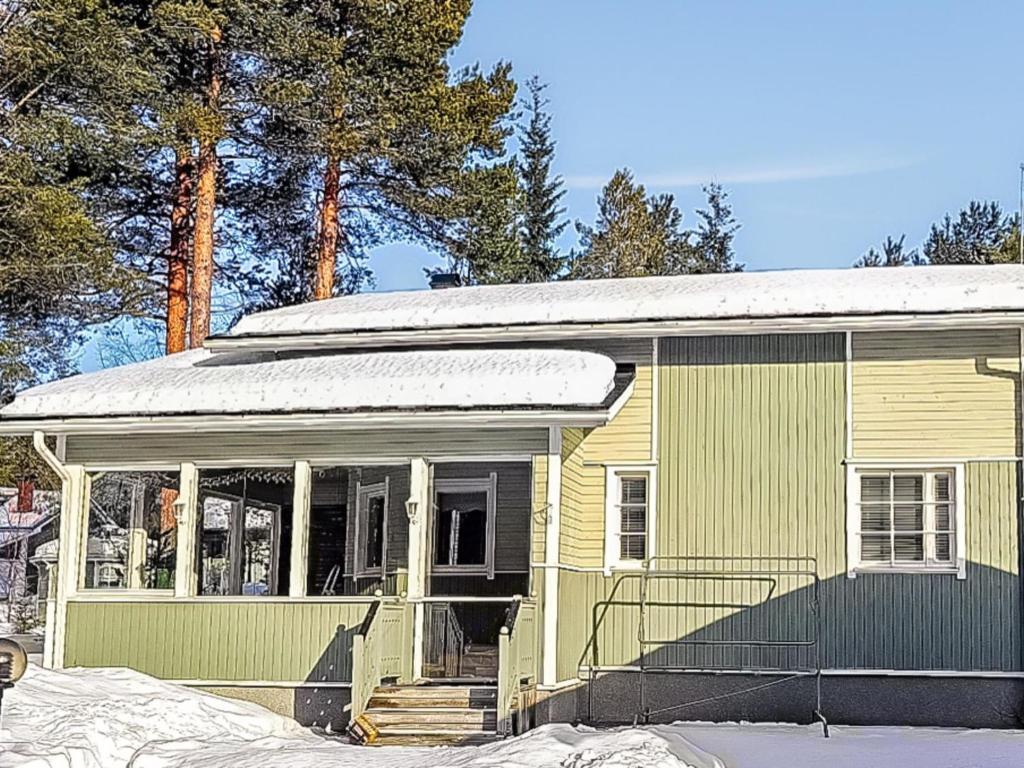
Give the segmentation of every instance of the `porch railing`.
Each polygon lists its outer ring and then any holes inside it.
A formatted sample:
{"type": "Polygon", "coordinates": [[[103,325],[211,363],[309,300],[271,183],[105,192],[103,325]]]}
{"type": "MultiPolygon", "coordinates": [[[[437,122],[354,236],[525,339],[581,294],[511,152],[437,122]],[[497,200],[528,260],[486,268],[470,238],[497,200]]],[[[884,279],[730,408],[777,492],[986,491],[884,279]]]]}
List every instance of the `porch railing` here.
{"type": "Polygon", "coordinates": [[[393,678],[403,681],[411,680],[412,672],[411,645],[409,633],[412,620],[412,607],[408,603],[385,601],[378,596],[353,639],[352,651],[353,657],[351,715],[353,720],[364,713],[374,692],[384,679],[393,678]]]}
{"type": "Polygon", "coordinates": [[[458,678],[462,673],[462,662],[465,645],[464,633],[452,603],[427,603],[425,612],[427,625],[424,642],[424,664],[436,675],[448,678],[458,678]]]}
{"type": "Polygon", "coordinates": [[[499,632],[498,651],[497,729],[500,735],[509,736],[525,732],[530,708],[527,704],[525,693],[536,679],[536,603],[517,597],[510,605],[505,623],[499,632]]]}

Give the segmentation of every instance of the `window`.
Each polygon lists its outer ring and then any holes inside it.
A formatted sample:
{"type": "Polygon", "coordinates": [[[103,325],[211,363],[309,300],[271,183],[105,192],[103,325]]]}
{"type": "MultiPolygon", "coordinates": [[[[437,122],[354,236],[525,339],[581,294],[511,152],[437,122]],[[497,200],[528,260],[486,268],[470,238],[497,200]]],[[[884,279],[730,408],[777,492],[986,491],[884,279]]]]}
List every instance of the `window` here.
{"type": "Polygon", "coordinates": [[[349,469],[342,467],[314,467],[311,476],[309,529],[307,542],[308,552],[306,595],[335,595],[343,585],[342,580],[345,573],[345,556],[349,542],[348,523],[349,469]]]}
{"type": "Polygon", "coordinates": [[[906,465],[889,467],[858,467],[852,471],[850,494],[851,570],[915,571],[961,572],[964,566],[963,545],[962,467],[925,468],[906,465]]]}
{"type": "Polygon", "coordinates": [[[384,482],[357,486],[356,549],[356,576],[382,575],[385,569],[387,542],[387,523],[389,500],[389,481],[386,477],[384,482]]]}
{"type": "Polygon", "coordinates": [[[497,474],[493,472],[489,477],[477,479],[442,479],[435,482],[433,545],[433,570],[438,573],[486,573],[489,577],[493,577],[494,535],[497,474]]]}
{"type": "Polygon", "coordinates": [[[177,471],[149,471],[145,472],[104,472],[91,475],[89,481],[88,527],[84,588],[115,589],[173,589],[176,562],[177,524],[174,505],[178,497],[179,475],[177,471]]]}
{"type": "Polygon", "coordinates": [[[199,595],[235,595],[254,596],[287,594],[287,557],[281,558],[281,551],[286,552],[294,491],[294,475],[292,469],[246,469],[212,470],[201,469],[199,473],[198,559],[199,595]]]}
{"type": "Polygon", "coordinates": [[[605,569],[638,567],[653,557],[655,489],[655,467],[645,465],[638,467],[608,467],[606,477],[606,524],[605,569]]]}

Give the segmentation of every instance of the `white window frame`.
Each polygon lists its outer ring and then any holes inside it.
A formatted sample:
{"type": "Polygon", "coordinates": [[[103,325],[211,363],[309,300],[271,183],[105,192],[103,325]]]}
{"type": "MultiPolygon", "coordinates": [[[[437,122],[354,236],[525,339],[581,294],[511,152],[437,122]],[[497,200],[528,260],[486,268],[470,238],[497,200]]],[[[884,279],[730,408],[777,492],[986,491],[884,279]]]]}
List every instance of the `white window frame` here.
{"type": "Polygon", "coordinates": [[[638,464],[636,465],[606,465],[605,492],[605,572],[609,573],[614,570],[640,570],[655,557],[657,506],[657,466],[653,464],[638,464]],[[644,476],[647,480],[646,558],[646,560],[622,559],[620,546],[621,524],[620,500],[621,496],[621,479],[625,477],[644,476]]]}
{"type": "Polygon", "coordinates": [[[430,527],[432,544],[430,550],[431,572],[440,575],[485,575],[489,579],[493,579],[495,574],[495,550],[497,487],[498,475],[495,471],[486,477],[478,478],[442,478],[434,481],[433,496],[433,504],[434,518],[430,527]],[[481,565],[435,565],[437,517],[440,511],[439,503],[439,495],[443,493],[474,493],[482,492],[486,494],[485,564],[481,565]]]}
{"type": "Polygon", "coordinates": [[[945,575],[955,574],[959,580],[967,578],[965,467],[963,463],[954,463],[918,461],[880,461],[855,461],[847,463],[846,508],[847,542],[847,576],[854,579],[858,574],[879,573],[895,573],[945,575]],[[866,563],[861,561],[861,485],[860,480],[863,475],[887,473],[950,473],[952,477],[953,508],[952,512],[954,547],[953,557],[949,563],[924,562],[920,563],[890,564],[866,563]]]}
{"type": "Polygon", "coordinates": [[[374,577],[383,577],[387,570],[388,542],[388,519],[390,515],[390,477],[388,476],[381,482],[370,484],[356,483],[356,496],[354,572],[355,578],[374,577]],[[384,506],[384,516],[382,526],[382,542],[381,567],[366,567],[364,561],[365,557],[362,533],[367,524],[366,516],[369,509],[369,501],[375,498],[383,498],[384,506]]]}

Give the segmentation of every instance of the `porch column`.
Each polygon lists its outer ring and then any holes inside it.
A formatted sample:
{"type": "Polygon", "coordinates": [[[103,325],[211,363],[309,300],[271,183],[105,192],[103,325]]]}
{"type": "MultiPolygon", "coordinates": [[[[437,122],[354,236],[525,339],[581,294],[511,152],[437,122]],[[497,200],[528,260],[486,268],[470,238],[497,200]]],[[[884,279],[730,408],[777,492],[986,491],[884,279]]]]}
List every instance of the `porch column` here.
{"type": "Polygon", "coordinates": [[[185,462],[180,465],[180,480],[179,497],[175,503],[177,527],[177,541],[175,575],[175,597],[187,597],[197,594],[196,556],[198,517],[198,471],[193,463],[185,462]]]}
{"type": "Polygon", "coordinates": [[[311,467],[307,461],[296,461],[294,468],[294,485],[292,535],[290,560],[289,593],[290,597],[302,597],[306,596],[310,523],[311,479],[311,467]]]}
{"type": "Polygon", "coordinates": [[[83,563],[82,554],[87,546],[87,504],[86,495],[87,479],[84,467],[76,465],[66,465],[63,469],[66,474],[62,484],[61,508],[58,557],[56,578],[55,621],[50,630],[53,634],[49,658],[45,660],[51,668],[64,668],[68,600],[78,593],[83,563]]]}
{"type": "Polygon", "coordinates": [[[562,435],[560,426],[549,427],[547,466],[547,491],[546,496],[547,510],[545,540],[545,555],[543,609],[542,680],[543,685],[553,685],[557,684],[557,640],[559,569],[561,475],[562,463],[561,459],[562,435]]]}
{"type": "MultiPolygon", "coordinates": [[[[413,458],[410,467],[410,496],[406,505],[406,509],[409,522],[408,561],[408,597],[414,601],[425,596],[426,590],[426,559],[430,496],[430,472],[428,462],[422,458],[413,458]]],[[[422,677],[423,657],[424,606],[422,602],[414,602],[413,613],[413,680],[422,677]]]]}

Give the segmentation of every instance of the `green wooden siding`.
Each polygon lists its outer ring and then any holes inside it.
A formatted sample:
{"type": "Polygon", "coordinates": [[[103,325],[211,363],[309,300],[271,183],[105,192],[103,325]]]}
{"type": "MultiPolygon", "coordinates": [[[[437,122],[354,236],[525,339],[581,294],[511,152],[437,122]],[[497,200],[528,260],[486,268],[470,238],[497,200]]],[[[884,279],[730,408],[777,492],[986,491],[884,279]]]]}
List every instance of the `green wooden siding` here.
{"type": "MultiPolygon", "coordinates": [[[[846,578],[844,338],[836,334],[664,339],[660,346],[658,554],[688,556],[815,557],[821,581],[823,628],[822,661],[825,668],[990,671],[1021,670],[1022,628],[1016,464],[1011,461],[969,463],[966,467],[967,580],[944,574],[861,574],[855,579],[846,578]]],[[[654,638],[722,639],[756,635],[795,640],[811,631],[810,580],[792,575],[780,578],[770,594],[763,584],[747,582],[729,588],[698,582],[659,582],[652,597],[665,603],[648,614],[648,635],[654,638]]],[[[574,676],[579,665],[620,666],[638,662],[638,580],[636,575],[562,572],[560,576],[558,672],[561,679],[574,676]]],[[[733,664],[801,666],[810,659],[790,656],[726,657],[674,650],[654,652],[655,659],[670,664],[733,664]]]]}
{"type": "Polygon", "coordinates": [[[474,428],[442,430],[409,429],[397,430],[306,430],[265,432],[251,431],[195,433],[122,434],[69,436],[67,443],[67,461],[71,463],[105,464],[129,462],[215,462],[230,458],[234,461],[289,462],[301,459],[314,461],[380,457],[401,458],[460,455],[532,454],[546,452],[548,433],[544,428],[474,428]]]}
{"type": "Polygon", "coordinates": [[[305,603],[250,600],[243,602],[73,602],[69,604],[65,666],[128,667],[163,679],[208,681],[343,682],[351,681],[351,638],[366,614],[370,603],[311,602],[305,603]]]}

